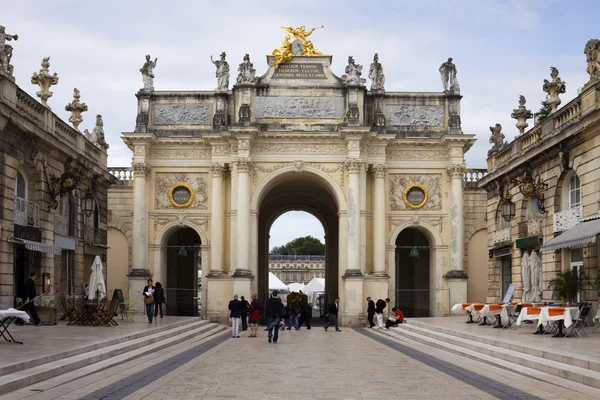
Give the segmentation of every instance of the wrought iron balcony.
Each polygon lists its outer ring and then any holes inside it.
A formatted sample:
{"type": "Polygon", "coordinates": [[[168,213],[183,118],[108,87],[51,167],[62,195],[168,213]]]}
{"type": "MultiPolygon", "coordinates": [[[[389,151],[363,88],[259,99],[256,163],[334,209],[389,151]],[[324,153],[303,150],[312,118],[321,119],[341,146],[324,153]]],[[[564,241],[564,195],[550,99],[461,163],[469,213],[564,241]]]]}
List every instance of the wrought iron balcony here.
{"type": "Polygon", "coordinates": [[[35,202],[24,199],[19,197],[15,197],[14,206],[14,224],[24,226],[29,226],[37,228],[41,227],[39,219],[40,215],[40,209],[39,205],[35,202]]]}
{"type": "Polygon", "coordinates": [[[511,227],[508,227],[503,229],[494,231],[493,234],[493,244],[510,241],[511,239],[511,227]]]}
{"type": "Polygon", "coordinates": [[[582,216],[582,206],[569,209],[555,213],[553,219],[553,232],[561,232],[569,229],[573,227],[579,223],[582,216]]]}
{"type": "Polygon", "coordinates": [[[537,235],[542,235],[543,218],[536,218],[523,222],[519,223],[518,227],[518,231],[519,237],[525,237],[537,235]]]}
{"type": "Polygon", "coordinates": [[[95,245],[100,244],[100,231],[99,229],[92,226],[84,225],[84,231],[83,229],[84,237],[84,243],[88,244],[92,244],[95,245]]]}

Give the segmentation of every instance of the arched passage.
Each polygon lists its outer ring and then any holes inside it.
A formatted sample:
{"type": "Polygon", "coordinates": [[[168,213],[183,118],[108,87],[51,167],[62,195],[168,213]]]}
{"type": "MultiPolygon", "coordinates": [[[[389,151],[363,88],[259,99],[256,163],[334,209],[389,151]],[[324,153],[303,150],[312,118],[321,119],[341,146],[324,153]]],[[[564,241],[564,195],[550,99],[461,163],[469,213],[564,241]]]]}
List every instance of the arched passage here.
{"type": "Polygon", "coordinates": [[[430,267],[430,244],[426,235],[418,229],[413,228],[409,228],[400,232],[396,239],[396,251],[395,255],[396,263],[396,307],[400,307],[407,317],[425,317],[430,316],[430,282],[431,278],[430,267]]]}
{"type": "Polygon", "coordinates": [[[299,171],[291,170],[284,174],[279,174],[274,177],[255,194],[254,200],[261,200],[256,202],[258,218],[257,229],[257,247],[258,251],[257,282],[259,296],[266,298],[268,290],[268,267],[269,233],[273,222],[284,213],[292,210],[308,212],[314,216],[322,223],[325,233],[326,258],[325,263],[326,295],[331,299],[338,295],[339,287],[339,267],[340,255],[338,206],[339,201],[335,193],[337,188],[333,188],[326,179],[310,171],[299,171]]]}

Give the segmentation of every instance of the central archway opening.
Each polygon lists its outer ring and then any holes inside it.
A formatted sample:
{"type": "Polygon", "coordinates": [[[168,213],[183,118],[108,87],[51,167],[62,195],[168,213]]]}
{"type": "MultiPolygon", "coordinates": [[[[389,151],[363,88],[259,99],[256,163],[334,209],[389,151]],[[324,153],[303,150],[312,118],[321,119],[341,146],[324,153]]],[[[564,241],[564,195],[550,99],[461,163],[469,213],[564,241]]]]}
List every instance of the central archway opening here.
{"type": "MultiPolygon", "coordinates": [[[[318,220],[324,231],[325,251],[322,270],[325,286],[320,301],[325,311],[325,305],[338,296],[339,278],[338,255],[339,251],[339,238],[338,207],[334,198],[321,178],[314,174],[307,172],[293,172],[273,183],[271,187],[266,189],[258,210],[258,293],[261,298],[267,299],[269,290],[269,255],[272,227],[276,220],[283,215],[291,211],[301,211],[311,215],[318,220]]],[[[311,265],[313,270],[317,268],[317,260],[312,261],[307,259],[295,263],[291,260],[285,262],[291,269],[292,264],[299,264],[301,269],[296,271],[296,275],[291,275],[292,281],[310,281],[311,265]]],[[[313,311],[313,319],[320,316],[313,311]]]]}
{"type": "Polygon", "coordinates": [[[396,291],[395,295],[396,307],[400,308],[406,317],[426,317],[430,316],[430,306],[432,294],[430,290],[430,244],[426,235],[418,229],[408,228],[400,232],[396,240],[396,291]]]}
{"type": "Polygon", "coordinates": [[[201,277],[201,254],[200,249],[201,243],[200,238],[195,230],[188,227],[184,227],[172,233],[167,242],[167,255],[166,264],[167,268],[166,281],[161,283],[165,289],[168,315],[185,316],[198,316],[201,308],[200,297],[200,290],[201,286],[199,280],[201,277]]]}

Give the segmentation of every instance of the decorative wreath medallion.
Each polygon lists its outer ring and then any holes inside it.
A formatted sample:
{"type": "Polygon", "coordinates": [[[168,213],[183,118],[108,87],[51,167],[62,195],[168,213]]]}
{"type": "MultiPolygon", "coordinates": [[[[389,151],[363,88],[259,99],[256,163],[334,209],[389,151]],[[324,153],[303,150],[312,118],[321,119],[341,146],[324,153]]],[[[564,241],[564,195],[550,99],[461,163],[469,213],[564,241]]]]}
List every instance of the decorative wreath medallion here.
{"type": "Polygon", "coordinates": [[[426,203],[428,199],[428,193],[427,189],[423,186],[419,184],[412,184],[405,189],[403,193],[403,199],[408,208],[414,209],[418,209],[423,207],[426,203]]]}
{"type": "Polygon", "coordinates": [[[194,190],[188,185],[184,183],[178,183],[171,188],[169,192],[169,199],[171,203],[174,207],[180,208],[184,208],[189,207],[192,203],[194,199],[194,190]]]}

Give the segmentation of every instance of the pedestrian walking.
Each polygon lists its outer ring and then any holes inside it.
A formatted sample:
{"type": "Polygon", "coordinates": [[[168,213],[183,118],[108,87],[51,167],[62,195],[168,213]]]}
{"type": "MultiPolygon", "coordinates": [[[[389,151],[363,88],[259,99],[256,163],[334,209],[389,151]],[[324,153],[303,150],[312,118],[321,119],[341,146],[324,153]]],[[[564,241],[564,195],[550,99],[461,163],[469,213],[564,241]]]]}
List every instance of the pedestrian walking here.
{"type": "Polygon", "coordinates": [[[25,282],[23,290],[23,298],[26,299],[22,310],[28,312],[31,316],[34,322],[35,326],[41,325],[40,319],[37,314],[35,309],[34,300],[37,295],[35,281],[37,278],[36,272],[31,272],[29,279],[25,282]]]}
{"type": "Polygon", "coordinates": [[[373,320],[375,312],[375,304],[371,297],[367,297],[368,306],[367,309],[368,323],[369,321],[369,327],[372,328],[375,324],[373,320]]]}
{"type": "Polygon", "coordinates": [[[155,290],[152,279],[148,279],[146,285],[143,290],[144,302],[146,309],[146,313],[148,318],[148,322],[151,324],[153,320],[154,310],[154,294],[155,290]]]}
{"type": "Polygon", "coordinates": [[[258,299],[258,295],[254,294],[252,296],[252,301],[250,305],[249,311],[250,315],[250,323],[251,333],[249,337],[257,337],[258,325],[259,321],[260,321],[262,305],[258,299]]]}
{"type": "Polygon", "coordinates": [[[156,318],[160,313],[160,318],[163,318],[163,310],[162,305],[165,301],[165,297],[164,290],[161,283],[157,282],[155,285],[154,300],[154,318],[156,318]]]}
{"type": "Polygon", "coordinates": [[[267,324],[268,332],[268,342],[277,343],[279,330],[279,325],[281,321],[281,317],[285,314],[283,305],[281,301],[278,297],[279,293],[277,290],[274,290],[271,297],[268,300],[266,313],[267,311],[268,325],[267,324]]]}
{"type": "Polygon", "coordinates": [[[300,299],[300,319],[299,326],[301,327],[303,323],[305,323],[308,331],[311,329],[311,323],[310,318],[311,314],[311,308],[306,298],[305,299],[304,297],[300,299]]]}
{"type": "Polygon", "coordinates": [[[300,312],[298,299],[296,298],[294,301],[288,304],[288,309],[289,315],[287,328],[291,331],[292,323],[293,322],[294,324],[294,328],[299,331],[299,324],[298,317],[300,312]]]}
{"type": "Polygon", "coordinates": [[[330,325],[334,325],[337,332],[341,332],[338,325],[338,321],[339,303],[340,298],[338,297],[337,296],[334,303],[329,306],[329,321],[324,328],[326,332],[327,330],[330,325]]]}
{"type": "Polygon", "coordinates": [[[242,326],[242,331],[247,331],[248,326],[247,325],[247,321],[249,310],[250,305],[247,300],[245,300],[244,296],[241,296],[240,301],[241,322],[242,326]]]}
{"type": "Polygon", "coordinates": [[[238,299],[238,295],[236,294],[233,299],[229,303],[228,308],[230,311],[230,315],[232,327],[232,338],[239,338],[240,321],[241,311],[241,303],[238,299]]]}
{"type": "Polygon", "coordinates": [[[383,311],[386,307],[387,303],[389,303],[390,299],[386,298],[385,300],[379,299],[376,304],[375,312],[377,316],[378,325],[379,329],[383,329],[384,328],[383,311]]]}

